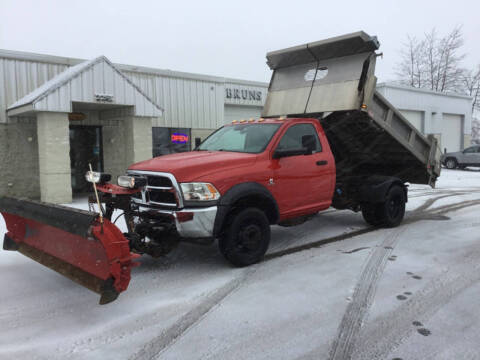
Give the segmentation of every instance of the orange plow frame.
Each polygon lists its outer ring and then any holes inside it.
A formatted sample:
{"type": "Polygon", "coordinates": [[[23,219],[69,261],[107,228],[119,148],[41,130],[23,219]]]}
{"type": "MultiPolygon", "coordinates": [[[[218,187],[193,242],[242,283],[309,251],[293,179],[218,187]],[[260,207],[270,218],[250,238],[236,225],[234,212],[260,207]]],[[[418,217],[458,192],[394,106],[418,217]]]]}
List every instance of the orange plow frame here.
{"type": "Polygon", "coordinates": [[[130,253],[129,242],[118,228],[107,219],[101,223],[98,214],[90,212],[62,206],[35,201],[4,197],[0,199],[0,210],[5,220],[7,228],[3,244],[3,250],[15,250],[52,269],[95,292],[100,294],[100,304],[105,304],[113,301],[118,297],[119,293],[126,290],[130,281],[131,268],[139,264],[133,261],[141,255],[130,253]]]}

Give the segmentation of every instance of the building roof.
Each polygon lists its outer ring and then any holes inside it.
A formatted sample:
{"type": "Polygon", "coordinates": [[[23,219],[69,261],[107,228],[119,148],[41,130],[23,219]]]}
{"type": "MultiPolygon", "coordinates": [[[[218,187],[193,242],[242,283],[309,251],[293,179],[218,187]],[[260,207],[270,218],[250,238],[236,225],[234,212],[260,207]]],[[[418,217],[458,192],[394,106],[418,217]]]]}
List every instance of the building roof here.
{"type": "MultiPolygon", "coordinates": [[[[114,63],[116,68],[122,71],[150,74],[154,74],[171,77],[213,82],[220,83],[230,83],[249,86],[255,86],[268,87],[268,82],[228,78],[218,76],[185,72],[172,70],[133,65],[122,64],[114,63]]],[[[0,58],[17,59],[22,60],[56,64],[71,66],[76,65],[85,61],[85,59],[74,58],[43,54],[0,49],[0,58]]]]}
{"type": "Polygon", "coordinates": [[[115,95],[114,100],[115,105],[131,105],[136,107],[136,116],[162,116],[163,108],[150,98],[144,92],[119,70],[104,55],[88,61],[84,61],[72,66],[43,84],[8,107],[7,111],[17,115],[23,112],[40,111],[71,111],[71,102],[98,102],[95,95],[115,95]],[[62,99],[48,99],[57,92],[62,93],[62,99]],[[92,72],[92,76],[84,76],[88,72],[92,72]],[[146,106],[142,102],[147,102],[150,106],[146,106]],[[137,107],[142,104],[141,109],[137,107]]]}
{"type": "Polygon", "coordinates": [[[383,88],[381,87],[397,89],[406,91],[424,93],[434,95],[449,97],[461,98],[466,99],[472,100],[472,96],[451,92],[440,92],[428,89],[422,88],[418,88],[400,84],[392,82],[385,83],[381,83],[377,84],[376,88],[383,88]]]}

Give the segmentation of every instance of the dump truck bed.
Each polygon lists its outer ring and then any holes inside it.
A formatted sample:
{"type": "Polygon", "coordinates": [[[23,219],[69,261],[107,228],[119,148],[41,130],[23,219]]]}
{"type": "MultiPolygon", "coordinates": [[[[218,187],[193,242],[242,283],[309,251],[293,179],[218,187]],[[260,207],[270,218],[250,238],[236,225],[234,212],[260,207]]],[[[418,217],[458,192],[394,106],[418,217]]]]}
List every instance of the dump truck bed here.
{"type": "Polygon", "coordinates": [[[358,32],[273,52],[267,53],[267,63],[274,71],[272,75],[265,107],[262,113],[264,117],[286,116],[318,118],[324,128],[335,158],[337,167],[337,181],[342,181],[347,178],[372,175],[396,176],[405,182],[434,185],[440,173],[440,159],[441,153],[433,136],[424,136],[391,104],[375,90],[376,82],[374,71],[379,44],[377,39],[362,32],[358,32]]]}

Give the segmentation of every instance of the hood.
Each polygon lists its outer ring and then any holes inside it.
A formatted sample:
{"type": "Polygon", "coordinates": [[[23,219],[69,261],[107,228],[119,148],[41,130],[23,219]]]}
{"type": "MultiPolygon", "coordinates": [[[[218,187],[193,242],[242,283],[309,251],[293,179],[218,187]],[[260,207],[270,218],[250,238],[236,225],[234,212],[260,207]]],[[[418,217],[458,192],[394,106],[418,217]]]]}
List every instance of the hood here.
{"type": "Polygon", "coordinates": [[[458,156],[463,153],[461,152],[463,151],[459,151],[455,152],[448,152],[441,155],[441,159],[443,159],[449,156],[458,156]]]}
{"type": "Polygon", "coordinates": [[[232,168],[238,169],[238,167],[249,166],[253,165],[258,155],[245,153],[217,151],[193,151],[166,155],[133,164],[127,170],[135,170],[172,173],[176,177],[177,181],[182,182],[194,181],[204,176],[219,172],[225,172],[232,168]]]}

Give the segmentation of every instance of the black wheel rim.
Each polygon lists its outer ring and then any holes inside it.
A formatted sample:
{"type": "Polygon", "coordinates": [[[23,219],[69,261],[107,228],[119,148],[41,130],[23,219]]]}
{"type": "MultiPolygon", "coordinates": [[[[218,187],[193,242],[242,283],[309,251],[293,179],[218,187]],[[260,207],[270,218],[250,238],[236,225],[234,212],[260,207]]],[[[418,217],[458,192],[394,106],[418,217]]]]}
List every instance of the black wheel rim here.
{"type": "Polygon", "coordinates": [[[399,196],[394,196],[388,201],[387,208],[390,218],[394,219],[398,217],[400,215],[402,206],[402,198],[399,196]]]}
{"type": "Polygon", "coordinates": [[[248,223],[241,227],[238,235],[237,242],[237,249],[242,252],[247,253],[254,252],[259,249],[262,239],[262,231],[261,227],[257,224],[253,223],[248,223]]]}

